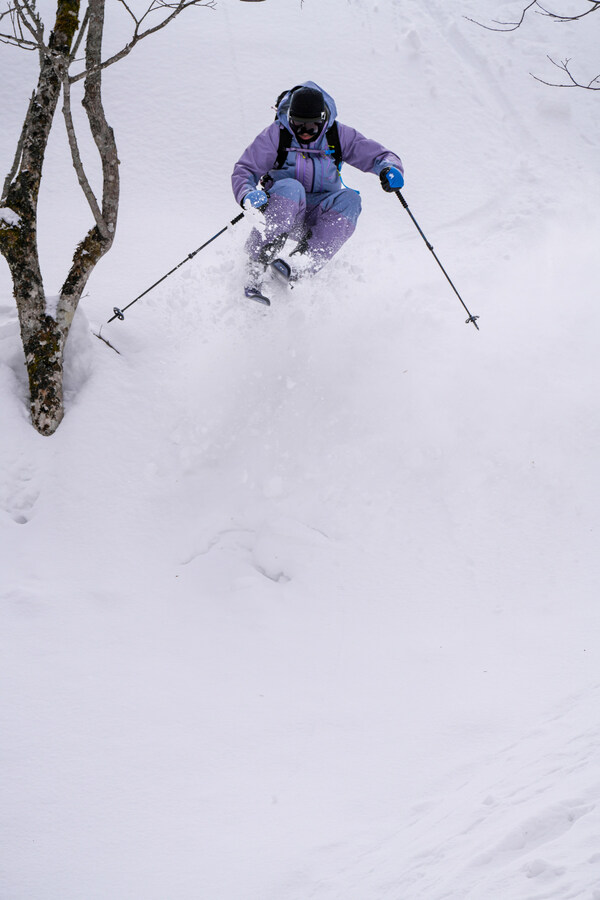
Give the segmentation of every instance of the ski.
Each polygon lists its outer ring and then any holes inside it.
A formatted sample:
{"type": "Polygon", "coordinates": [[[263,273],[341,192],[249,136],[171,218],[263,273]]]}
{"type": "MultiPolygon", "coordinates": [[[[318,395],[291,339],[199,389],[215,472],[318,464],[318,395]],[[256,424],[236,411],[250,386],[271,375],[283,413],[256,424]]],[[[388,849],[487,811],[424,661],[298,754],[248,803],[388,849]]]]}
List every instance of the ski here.
{"type": "MultiPolygon", "coordinates": [[[[287,262],[280,258],[276,258],[269,263],[267,267],[268,273],[272,276],[271,281],[289,288],[293,287],[294,278],[292,274],[291,268],[287,262]]],[[[271,306],[271,299],[261,292],[264,288],[251,285],[246,286],[244,290],[246,298],[250,299],[268,306],[271,306]]]]}
{"type": "Polygon", "coordinates": [[[245,297],[267,306],[271,305],[270,299],[260,292],[262,291],[255,287],[247,286],[244,290],[245,297]]]}

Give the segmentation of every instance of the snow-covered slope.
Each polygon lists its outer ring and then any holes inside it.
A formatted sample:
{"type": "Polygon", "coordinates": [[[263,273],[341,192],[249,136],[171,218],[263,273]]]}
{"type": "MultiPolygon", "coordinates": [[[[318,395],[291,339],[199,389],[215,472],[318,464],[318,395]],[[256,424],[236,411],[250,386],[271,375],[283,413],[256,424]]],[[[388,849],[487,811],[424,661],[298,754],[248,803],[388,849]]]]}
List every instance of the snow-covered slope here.
{"type": "MultiPolygon", "coordinates": [[[[462,17],[511,18],[513,4],[350,0],[268,0],[260,4],[220,0],[217,10],[194,11],[106,74],[106,99],[122,158],[123,198],[117,243],[93,278],[69,339],[67,416],[54,438],[40,438],[28,423],[23,365],[6,267],[0,269],[0,475],[3,800],[0,896],[16,900],[197,900],[449,900],[600,898],[598,740],[599,631],[598,222],[600,132],[597,94],[552,90],[530,79],[528,70],[547,75],[546,51],[594,66],[592,28],[560,28],[536,19],[527,30],[504,36],[483,31],[462,17]],[[393,147],[406,161],[406,199],[480,324],[476,332],[401,206],[371,178],[346,167],[345,182],[362,190],[364,212],[355,237],[325,272],[264,310],[240,300],[241,250],[250,223],[243,221],[132,308],[123,322],[105,320],[235,216],[228,175],[240,151],[269,120],[278,91],[307,77],[323,84],[337,98],[341,119],[393,147]],[[92,336],[100,327],[119,355],[92,336]]],[[[49,292],[55,291],[87,217],[56,136],[40,218],[49,292]]],[[[4,46],[0,52],[2,119],[0,166],[7,171],[29,89],[31,60],[4,46]]]]}

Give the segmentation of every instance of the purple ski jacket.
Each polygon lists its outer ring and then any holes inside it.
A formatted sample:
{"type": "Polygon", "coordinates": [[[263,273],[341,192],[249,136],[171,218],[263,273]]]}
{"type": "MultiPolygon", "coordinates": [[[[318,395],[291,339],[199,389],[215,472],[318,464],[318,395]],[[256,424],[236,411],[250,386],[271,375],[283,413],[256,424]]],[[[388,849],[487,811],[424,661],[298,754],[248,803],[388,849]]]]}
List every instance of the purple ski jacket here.
{"type": "MultiPolygon", "coordinates": [[[[291,92],[285,95],[279,105],[276,120],[261,132],[247,148],[235,165],[232,175],[232,189],[237,202],[241,204],[248,193],[256,188],[262,177],[267,176],[271,183],[286,178],[293,178],[300,182],[308,193],[318,193],[344,190],[340,174],[336,167],[327,143],[326,133],[338,116],[334,99],[311,80],[303,85],[321,90],[324,96],[328,114],[327,124],[315,141],[308,144],[300,144],[291,130],[288,120],[291,92]],[[274,169],[278,151],[281,127],[292,133],[292,141],[282,168],[274,169]]],[[[338,122],[338,130],[343,162],[366,172],[371,172],[377,175],[387,166],[395,166],[403,172],[403,166],[400,158],[376,141],[367,138],[351,127],[338,122]]]]}

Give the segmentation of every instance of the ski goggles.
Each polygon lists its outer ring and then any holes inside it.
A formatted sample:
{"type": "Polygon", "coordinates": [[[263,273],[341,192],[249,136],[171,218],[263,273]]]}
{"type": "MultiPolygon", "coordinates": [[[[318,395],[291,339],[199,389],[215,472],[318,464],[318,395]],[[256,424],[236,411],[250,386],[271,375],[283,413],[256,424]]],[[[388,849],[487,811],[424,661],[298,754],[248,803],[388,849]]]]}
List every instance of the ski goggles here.
{"type": "Polygon", "coordinates": [[[316,138],[323,126],[325,113],[318,119],[306,119],[289,117],[289,122],[293,130],[297,134],[307,134],[316,138]]]}

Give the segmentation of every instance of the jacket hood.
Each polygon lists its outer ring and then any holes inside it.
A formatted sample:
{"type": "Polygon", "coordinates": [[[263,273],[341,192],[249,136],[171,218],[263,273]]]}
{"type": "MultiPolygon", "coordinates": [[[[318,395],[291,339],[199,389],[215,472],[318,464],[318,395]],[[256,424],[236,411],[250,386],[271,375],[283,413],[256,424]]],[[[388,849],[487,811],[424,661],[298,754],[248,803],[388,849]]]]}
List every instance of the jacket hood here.
{"type": "MultiPolygon", "coordinates": [[[[325,102],[328,115],[326,125],[321,134],[329,129],[337,117],[337,110],[335,102],[329,94],[315,82],[308,81],[296,87],[307,87],[319,90],[323,95],[325,102]]],[[[284,96],[279,105],[276,119],[289,131],[292,131],[288,119],[288,114],[291,102],[291,98],[294,88],[284,96]]]]}

